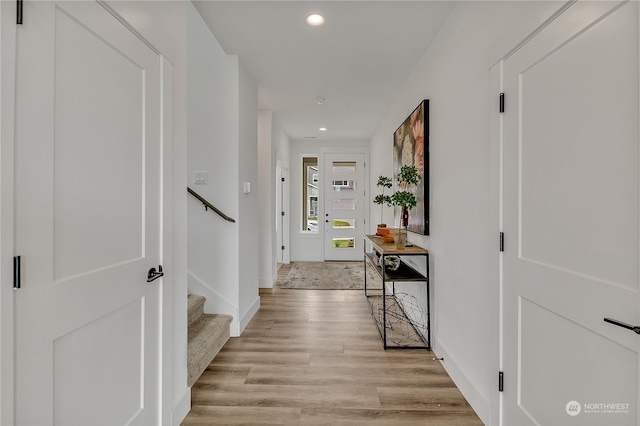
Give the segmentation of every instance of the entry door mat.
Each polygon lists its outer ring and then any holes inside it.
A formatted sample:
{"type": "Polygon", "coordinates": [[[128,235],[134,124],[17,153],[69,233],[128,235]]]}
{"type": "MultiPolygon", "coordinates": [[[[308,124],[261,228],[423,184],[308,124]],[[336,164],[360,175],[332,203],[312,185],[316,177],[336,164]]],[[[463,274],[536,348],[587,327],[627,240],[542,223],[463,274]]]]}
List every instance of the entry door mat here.
{"type": "MultiPolygon", "coordinates": [[[[297,289],[320,290],[356,290],[360,289],[364,290],[364,262],[307,262],[302,261],[295,262],[284,282],[281,284],[281,288],[297,289]]],[[[381,281],[377,274],[370,268],[367,268],[367,287],[377,288],[381,288],[381,281]]]]}

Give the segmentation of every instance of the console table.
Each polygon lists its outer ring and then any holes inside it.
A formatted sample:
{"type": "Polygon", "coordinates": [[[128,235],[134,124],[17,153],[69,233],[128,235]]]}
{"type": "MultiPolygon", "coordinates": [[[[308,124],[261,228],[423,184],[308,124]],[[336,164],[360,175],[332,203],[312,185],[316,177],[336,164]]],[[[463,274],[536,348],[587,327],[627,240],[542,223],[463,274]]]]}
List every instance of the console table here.
{"type": "Polygon", "coordinates": [[[381,237],[374,235],[365,235],[364,248],[365,295],[375,324],[385,349],[396,348],[430,349],[430,331],[429,266],[429,251],[416,245],[402,249],[396,249],[395,243],[384,243],[381,237]],[[407,293],[396,293],[396,282],[411,283],[424,287],[417,294],[426,294],[426,307],[415,297],[407,293]],[[407,257],[417,257],[424,261],[426,274],[422,273],[405,261],[407,257]],[[382,282],[381,288],[373,287],[367,283],[368,269],[375,272],[382,282]],[[396,270],[392,270],[386,264],[391,256],[400,256],[400,265],[396,270]],[[391,283],[391,289],[387,289],[387,283],[391,283]]]}

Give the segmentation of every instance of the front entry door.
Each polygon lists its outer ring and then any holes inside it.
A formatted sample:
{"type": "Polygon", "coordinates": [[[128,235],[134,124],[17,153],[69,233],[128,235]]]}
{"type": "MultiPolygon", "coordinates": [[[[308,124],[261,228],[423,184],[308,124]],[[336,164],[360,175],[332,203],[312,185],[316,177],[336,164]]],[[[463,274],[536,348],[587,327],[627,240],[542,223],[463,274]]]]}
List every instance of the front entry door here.
{"type": "Polygon", "coordinates": [[[365,154],[325,154],[325,204],[325,222],[324,226],[325,234],[324,242],[325,246],[325,260],[340,260],[344,261],[361,260],[363,255],[362,245],[364,236],[365,222],[365,154]]]}
{"type": "Polygon", "coordinates": [[[159,422],[159,288],[162,278],[147,284],[147,271],[161,263],[161,98],[160,57],[97,2],[24,2],[24,24],[18,28],[16,94],[16,254],[21,256],[22,288],[16,291],[16,364],[15,423],[45,425],[150,424],[159,422]]]}
{"type": "Polygon", "coordinates": [[[640,324],[639,293],[639,143],[638,2],[576,2],[504,62],[505,111],[504,116],[504,359],[503,424],[588,425],[640,425],[638,405],[639,335],[603,321],[607,317],[635,325],[640,324]]]}

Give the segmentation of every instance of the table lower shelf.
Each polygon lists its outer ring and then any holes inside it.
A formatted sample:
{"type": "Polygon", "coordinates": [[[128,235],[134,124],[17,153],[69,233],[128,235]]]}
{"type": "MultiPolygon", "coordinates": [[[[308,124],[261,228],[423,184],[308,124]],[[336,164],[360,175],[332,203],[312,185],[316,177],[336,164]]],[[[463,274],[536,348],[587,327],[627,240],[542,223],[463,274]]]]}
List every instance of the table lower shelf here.
{"type": "Polygon", "coordinates": [[[414,305],[414,297],[405,293],[398,293],[395,295],[385,295],[385,302],[383,307],[383,295],[367,295],[367,299],[371,314],[385,349],[390,348],[402,348],[431,349],[428,340],[425,336],[429,336],[428,327],[428,321],[424,316],[424,310],[421,311],[419,306],[414,305]],[[414,312],[405,312],[407,307],[414,312]],[[383,313],[386,307],[386,322],[383,313]]]}

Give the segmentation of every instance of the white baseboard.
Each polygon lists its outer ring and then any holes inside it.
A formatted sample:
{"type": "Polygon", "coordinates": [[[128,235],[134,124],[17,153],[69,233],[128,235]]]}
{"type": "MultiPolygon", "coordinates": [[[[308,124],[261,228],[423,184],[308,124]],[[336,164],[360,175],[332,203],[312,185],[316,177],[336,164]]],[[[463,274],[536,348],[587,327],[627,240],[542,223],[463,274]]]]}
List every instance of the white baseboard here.
{"type": "Polygon", "coordinates": [[[447,372],[458,388],[485,425],[491,424],[491,408],[489,403],[478,390],[466,377],[456,364],[455,359],[450,356],[444,344],[437,338],[436,343],[433,349],[433,354],[439,358],[445,358],[441,362],[447,372]]]}
{"type": "Polygon", "coordinates": [[[260,307],[260,297],[257,297],[256,299],[248,311],[243,316],[240,322],[240,334],[241,334],[255,315],[256,314],[260,307]]]}
{"type": "Polygon", "coordinates": [[[273,288],[275,283],[275,281],[269,278],[260,278],[259,281],[259,288],[273,288]]]}
{"type": "Polygon", "coordinates": [[[185,419],[191,408],[191,388],[187,388],[186,392],[180,400],[172,410],[171,419],[171,424],[175,426],[179,426],[183,421],[185,419]]]}

